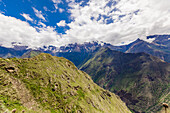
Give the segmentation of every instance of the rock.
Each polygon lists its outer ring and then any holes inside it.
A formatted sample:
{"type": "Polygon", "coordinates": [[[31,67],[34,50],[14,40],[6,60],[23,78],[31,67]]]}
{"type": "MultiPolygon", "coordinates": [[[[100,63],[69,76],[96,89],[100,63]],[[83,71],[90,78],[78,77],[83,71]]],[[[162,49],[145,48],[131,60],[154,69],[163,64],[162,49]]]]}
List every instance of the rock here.
{"type": "Polygon", "coordinates": [[[80,110],[78,110],[77,113],[82,113],[82,111],[80,110]]]}
{"type": "Polygon", "coordinates": [[[53,93],[55,90],[55,88],[52,88],[53,93]]]}
{"type": "Polygon", "coordinates": [[[105,96],[103,94],[99,95],[105,100],[105,96]]]}
{"type": "Polygon", "coordinates": [[[15,69],[14,67],[7,67],[5,68],[7,72],[12,73],[16,70],[15,69]]]}
{"type": "Polygon", "coordinates": [[[81,87],[78,85],[79,86],[74,86],[74,89],[77,90],[81,87]]]}
{"type": "Polygon", "coordinates": [[[12,113],[16,113],[16,109],[14,109],[13,108],[12,113]]]}
{"type": "Polygon", "coordinates": [[[163,105],[162,103],[163,107],[168,108],[169,107],[167,103],[163,103],[163,105]]]}
{"type": "Polygon", "coordinates": [[[66,64],[68,67],[72,67],[71,66],[67,61],[66,64]]]}
{"type": "Polygon", "coordinates": [[[89,83],[88,86],[88,88],[91,92],[91,88],[89,83]]]}
{"type": "Polygon", "coordinates": [[[110,97],[111,97],[111,95],[109,91],[104,91],[103,93],[110,97]]]}
{"type": "Polygon", "coordinates": [[[72,88],[71,85],[68,84],[68,87],[72,88]]]}

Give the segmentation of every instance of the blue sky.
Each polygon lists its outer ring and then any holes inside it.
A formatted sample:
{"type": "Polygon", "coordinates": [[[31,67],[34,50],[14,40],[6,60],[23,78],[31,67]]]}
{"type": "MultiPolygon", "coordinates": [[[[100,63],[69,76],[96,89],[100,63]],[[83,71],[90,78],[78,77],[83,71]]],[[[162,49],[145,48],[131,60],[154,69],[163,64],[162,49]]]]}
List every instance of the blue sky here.
{"type": "Polygon", "coordinates": [[[156,0],[93,0],[0,0],[0,38],[1,40],[0,44],[3,46],[10,47],[12,42],[16,42],[21,43],[30,47],[41,47],[45,45],[47,46],[50,45],[59,46],[77,42],[80,43],[91,41],[102,41],[110,43],[116,45],[126,44],[135,40],[138,38],[145,40],[147,35],[160,34],[169,34],[170,30],[170,8],[168,4],[170,4],[170,0],[162,0],[164,1],[156,0]]]}
{"type": "Polygon", "coordinates": [[[3,1],[0,6],[0,10],[5,13],[3,15],[10,16],[14,17],[23,21],[27,21],[31,26],[37,26],[40,21],[47,25],[47,26],[51,26],[56,27],[56,31],[60,33],[64,33],[65,29],[68,29],[68,27],[65,28],[56,26],[56,23],[60,22],[61,20],[65,20],[67,24],[68,23],[71,22],[70,15],[70,14],[68,11],[68,3],[63,0],[62,1],[62,3],[58,3],[58,5],[56,5],[64,11],[62,12],[61,13],[59,9],[56,9],[55,4],[52,0],[17,0],[3,0],[3,1]],[[20,14],[28,14],[34,21],[35,22],[29,21],[28,21],[20,14]],[[41,13],[44,18],[44,19],[37,17],[34,10],[41,11],[41,13]]]}

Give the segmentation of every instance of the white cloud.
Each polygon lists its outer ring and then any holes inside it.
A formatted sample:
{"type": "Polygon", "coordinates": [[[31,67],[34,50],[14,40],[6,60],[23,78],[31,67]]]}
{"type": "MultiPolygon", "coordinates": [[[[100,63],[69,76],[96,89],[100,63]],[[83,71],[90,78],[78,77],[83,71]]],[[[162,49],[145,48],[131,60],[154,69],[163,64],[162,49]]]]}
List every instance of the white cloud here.
{"type": "Polygon", "coordinates": [[[62,0],[51,0],[56,4],[63,3],[62,0]]]}
{"type": "Polygon", "coordinates": [[[45,17],[43,16],[42,11],[38,11],[37,9],[33,7],[33,9],[35,13],[36,16],[41,19],[45,21],[46,21],[45,17]]]}
{"type": "Polygon", "coordinates": [[[58,9],[58,4],[63,3],[62,0],[52,0],[56,9],[58,9]]]}
{"type": "Polygon", "coordinates": [[[61,8],[58,7],[58,4],[63,4],[63,1],[61,0],[52,0],[54,4],[56,10],[54,11],[59,10],[60,13],[63,13],[65,10],[61,8]]]}
{"type": "Polygon", "coordinates": [[[40,22],[38,22],[38,26],[39,25],[45,28],[46,27],[47,27],[44,23],[40,22]]]}
{"type": "MultiPolygon", "coordinates": [[[[39,46],[39,47],[51,45],[60,46],[63,44],[65,44],[77,42],[82,43],[88,41],[103,41],[111,43],[115,45],[119,45],[123,42],[126,44],[138,38],[145,39],[146,35],[161,34],[170,34],[170,6],[169,8],[170,0],[157,1],[159,0],[90,0],[85,7],[81,6],[82,3],[75,3],[75,0],[67,0],[71,9],[68,10],[71,14],[72,23],[66,24],[65,20],[62,20],[56,25],[60,27],[69,26],[70,29],[66,31],[66,34],[59,34],[54,30],[55,28],[48,26],[41,22],[38,23],[39,27],[34,28],[27,23],[17,19],[13,17],[9,17],[2,14],[0,14],[0,38],[1,42],[0,43],[4,46],[11,46],[11,42],[21,42],[26,45],[30,47],[35,47],[39,46]],[[116,1],[119,2],[115,5],[107,5],[109,1],[116,1]],[[115,22],[108,23],[110,20],[115,22]]],[[[33,8],[36,16],[45,21],[46,20],[41,11],[36,10],[38,9],[33,8]]],[[[58,0],[53,0],[54,4],[62,3],[61,0],[58,3],[58,0]]],[[[48,8],[43,8],[46,10],[48,8]]],[[[28,19],[28,14],[26,18],[28,19]]]]}
{"type": "Polygon", "coordinates": [[[68,11],[71,12],[71,17],[74,21],[67,25],[71,28],[65,32],[67,33],[62,37],[69,37],[71,42],[75,41],[80,42],[98,40],[109,42],[115,45],[119,45],[123,42],[128,43],[138,38],[145,39],[146,35],[159,34],[170,34],[170,8],[168,4],[170,4],[170,0],[162,0],[164,1],[156,0],[113,0],[118,2],[117,3],[116,5],[111,5],[110,7],[106,5],[110,0],[91,0],[86,4],[89,4],[83,7],[82,8],[81,3],[75,3],[74,0],[68,0],[70,8],[71,6],[72,8],[68,11]],[[114,23],[107,24],[107,23],[110,19],[114,21],[114,23]]]}
{"type": "Polygon", "coordinates": [[[45,6],[42,8],[46,11],[49,11],[49,9],[45,6]]]}
{"type": "Polygon", "coordinates": [[[65,11],[64,9],[60,8],[59,9],[60,14],[61,13],[65,11]]]}
{"type": "Polygon", "coordinates": [[[33,19],[29,16],[31,15],[27,14],[23,13],[24,14],[21,14],[25,19],[33,22],[33,19]]]}
{"type": "Polygon", "coordinates": [[[65,20],[62,20],[58,23],[56,24],[60,27],[62,27],[66,26],[66,24],[65,20]]]}
{"type": "MultiPolygon", "coordinates": [[[[26,45],[33,48],[37,47],[41,47],[45,45],[49,45],[60,46],[65,43],[62,42],[67,42],[67,39],[62,38],[59,36],[61,35],[56,32],[55,32],[53,27],[47,26],[41,27],[39,28],[37,27],[35,28],[31,26],[26,22],[20,20],[13,17],[6,16],[2,14],[0,14],[0,45],[7,47],[11,47],[11,42],[20,42],[24,45],[26,45]],[[39,31],[38,33],[36,29],[40,30],[39,31]]],[[[40,24],[42,24],[41,22],[40,24]]]]}

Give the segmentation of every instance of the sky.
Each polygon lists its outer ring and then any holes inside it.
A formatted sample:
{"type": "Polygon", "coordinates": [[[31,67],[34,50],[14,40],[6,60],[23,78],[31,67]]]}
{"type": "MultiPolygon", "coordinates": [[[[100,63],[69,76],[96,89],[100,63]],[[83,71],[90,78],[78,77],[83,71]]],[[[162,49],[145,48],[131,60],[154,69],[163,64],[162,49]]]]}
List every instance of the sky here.
{"type": "Polygon", "coordinates": [[[118,45],[127,44],[139,38],[145,40],[147,35],[164,34],[170,34],[170,0],[0,0],[0,46],[11,47],[11,42],[15,42],[19,44],[26,45],[32,48],[47,46],[52,45],[57,47],[71,43],[81,43],[95,41],[103,41],[114,45],[118,45]]]}

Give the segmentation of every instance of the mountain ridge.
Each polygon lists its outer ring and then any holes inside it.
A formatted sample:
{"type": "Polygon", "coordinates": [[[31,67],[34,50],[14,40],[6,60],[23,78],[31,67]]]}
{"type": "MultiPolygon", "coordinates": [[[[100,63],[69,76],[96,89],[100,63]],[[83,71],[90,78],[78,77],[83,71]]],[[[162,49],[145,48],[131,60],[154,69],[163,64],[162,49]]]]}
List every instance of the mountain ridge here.
{"type": "MultiPolygon", "coordinates": [[[[167,62],[170,62],[170,41],[169,39],[170,35],[155,35],[151,36],[147,36],[147,39],[155,39],[151,42],[147,42],[138,38],[138,39],[131,43],[127,45],[117,46],[112,45],[108,43],[102,42],[97,42],[99,41],[93,42],[87,42],[83,44],[79,44],[77,43],[73,44],[69,44],[65,46],[57,47],[50,45],[52,46],[45,46],[41,48],[37,48],[36,50],[39,50],[45,53],[48,53],[54,56],[64,57],[70,60],[78,67],[89,59],[96,52],[98,48],[104,47],[108,47],[112,49],[113,50],[119,51],[127,53],[135,53],[144,52],[150,54],[159,58],[167,62]]],[[[15,48],[17,48],[17,50],[13,48],[8,48],[2,47],[0,48],[1,52],[0,57],[5,57],[3,58],[12,57],[20,57],[26,52],[31,50],[29,49],[27,49],[23,50],[23,46],[20,46],[22,47],[16,45],[15,48]]]]}
{"type": "Polygon", "coordinates": [[[103,48],[98,52],[82,66],[81,67],[80,69],[86,72],[91,76],[95,83],[104,88],[119,95],[123,101],[127,104],[128,107],[136,113],[143,112],[155,112],[160,110],[161,108],[161,102],[165,101],[169,103],[169,94],[165,97],[163,96],[169,93],[170,89],[168,86],[170,82],[170,63],[166,63],[165,61],[161,60],[158,58],[142,52],[143,53],[124,53],[112,50],[108,48],[103,48]]]}
{"type": "Polygon", "coordinates": [[[85,113],[89,112],[94,113],[102,112],[109,113],[115,112],[115,113],[119,112],[130,113],[124,102],[123,104],[119,97],[112,93],[97,86],[85,72],[78,70],[76,66],[71,62],[65,58],[52,56],[49,54],[41,53],[40,55],[30,58],[26,58],[22,59],[14,58],[6,59],[0,58],[0,80],[1,78],[0,85],[0,110],[4,112],[7,111],[8,113],[16,108],[17,113],[23,111],[30,113],[57,113],[68,112],[85,113]]]}

